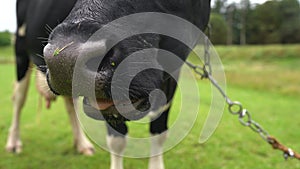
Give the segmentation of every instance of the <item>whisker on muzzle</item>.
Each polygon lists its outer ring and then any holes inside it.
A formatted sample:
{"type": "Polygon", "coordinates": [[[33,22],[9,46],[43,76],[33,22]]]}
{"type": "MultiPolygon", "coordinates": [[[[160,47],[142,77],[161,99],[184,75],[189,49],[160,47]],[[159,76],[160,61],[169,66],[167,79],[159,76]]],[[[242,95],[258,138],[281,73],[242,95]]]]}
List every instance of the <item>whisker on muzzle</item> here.
{"type": "Polygon", "coordinates": [[[45,29],[47,34],[50,35],[50,33],[54,30],[47,24],[46,23],[45,29]]]}

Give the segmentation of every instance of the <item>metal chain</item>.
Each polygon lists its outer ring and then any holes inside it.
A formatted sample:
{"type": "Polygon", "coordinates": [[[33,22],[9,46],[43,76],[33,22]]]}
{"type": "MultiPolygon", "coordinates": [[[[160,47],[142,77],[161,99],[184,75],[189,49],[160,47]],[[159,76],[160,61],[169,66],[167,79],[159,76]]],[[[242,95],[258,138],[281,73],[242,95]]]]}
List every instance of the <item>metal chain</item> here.
{"type": "Polygon", "coordinates": [[[232,101],[226,93],[221,87],[212,75],[212,68],[210,62],[210,46],[209,39],[207,36],[205,39],[205,47],[204,64],[203,66],[195,65],[187,61],[186,62],[187,65],[194,70],[195,73],[201,76],[201,79],[209,79],[211,83],[215,86],[225,99],[226,103],[227,103],[229,112],[234,115],[238,115],[239,120],[241,124],[251,129],[255,132],[259,134],[262,138],[274,148],[282,151],[285,159],[291,158],[295,158],[299,160],[300,160],[300,154],[297,153],[291,149],[290,149],[278,142],[276,138],[269,135],[267,131],[263,129],[260,124],[253,120],[250,112],[246,109],[245,110],[243,106],[240,102],[236,101],[232,101]]]}

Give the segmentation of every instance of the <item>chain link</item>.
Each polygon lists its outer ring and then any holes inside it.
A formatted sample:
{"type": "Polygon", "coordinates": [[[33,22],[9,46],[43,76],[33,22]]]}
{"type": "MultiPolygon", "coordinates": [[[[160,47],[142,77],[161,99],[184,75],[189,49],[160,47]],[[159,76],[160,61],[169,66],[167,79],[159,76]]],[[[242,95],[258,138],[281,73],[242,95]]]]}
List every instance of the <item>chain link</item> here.
{"type": "Polygon", "coordinates": [[[282,151],[285,159],[287,159],[291,157],[294,157],[300,160],[300,154],[299,154],[295,152],[291,149],[286,147],[277,141],[277,139],[269,135],[267,131],[262,128],[260,124],[253,120],[251,114],[248,110],[243,108],[243,106],[240,102],[236,101],[232,101],[226,93],[217,82],[212,75],[212,67],[210,63],[211,62],[210,55],[210,42],[208,37],[206,37],[205,40],[205,47],[204,45],[205,51],[204,60],[204,64],[203,66],[195,65],[187,61],[186,62],[186,63],[189,67],[193,69],[196,74],[200,75],[201,79],[209,79],[211,83],[215,86],[225,99],[226,103],[227,103],[229,112],[234,115],[238,115],[239,120],[241,124],[249,128],[260,135],[261,137],[275,149],[278,149],[282,151]]]}

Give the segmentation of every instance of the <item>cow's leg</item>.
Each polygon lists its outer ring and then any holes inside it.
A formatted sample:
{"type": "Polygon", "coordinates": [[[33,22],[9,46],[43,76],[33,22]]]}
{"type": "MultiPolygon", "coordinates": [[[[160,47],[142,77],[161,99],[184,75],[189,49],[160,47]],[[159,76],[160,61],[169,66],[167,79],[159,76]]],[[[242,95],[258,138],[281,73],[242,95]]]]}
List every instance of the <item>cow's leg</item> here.
{"type": "Polygon", "coordinates": [[[163,154],[163,145],[167,137],[167,122],[169,109],[165,111],[156,119],[154,120],[150,123],[150,131],[152,136],[151,139],[151,146],[149,164],[149,169],[164,169],[163,154]]]}
{"type": "Polygon", "coordinates": [[[15,83],[13,97],[12,96],[13,106],[13,116],[11,125],[7,141],[6,148],[7,151],[10,152],[20,153],[22,149],[22,145],[20,137],[19,127],[20,117],[21,111],[26,99],[30,77],[31,70],[30,72],[29,67],[29,57],[26,51],[25,44],[25,34],[22,29],[25,29],[25,25],[22,26],[18,28],[19,30],[16,37],[15,47],[17,74],[17,82],[15,83]],[[19,34],[20,32],[24,34],[19,34]]]}
{"type": "Polygon", "coordinates": [[[108,134],[107,137],[107,144],[110,151],[111,160],[110,169],[123,169],[123,155],[126,145],[126,136],[128,131],[125,122],[124,123],[112,124],[107,123],[108,134]]]}
{"type": "Polygon", "coordinates": [[[9,132],[6,148],[7,151],[10,152],[20,153],[22,150],[22,143],[20,137],[20,132],[19,127],[20,121],[21,111],[25,102],[27,94],[31,71],[28,70],[26,75],[25,76],[21,81],[17,81],[15,84],[13,96],[12,98],[13,102],[13,114],[11,126],[9,132]]]}
{"type": "Polygon", "coordinates": [[[65,103],[69,116],[70,121],[72,126],[72,129],[74,137],[74,143],[78,151],[79,152],[85,155],[93,155],[94,153],[94,147],[93,145],[88,139],[84,133],[77,118],[74,106],[73,99],[69,97],[64,97],[65,103]]]}

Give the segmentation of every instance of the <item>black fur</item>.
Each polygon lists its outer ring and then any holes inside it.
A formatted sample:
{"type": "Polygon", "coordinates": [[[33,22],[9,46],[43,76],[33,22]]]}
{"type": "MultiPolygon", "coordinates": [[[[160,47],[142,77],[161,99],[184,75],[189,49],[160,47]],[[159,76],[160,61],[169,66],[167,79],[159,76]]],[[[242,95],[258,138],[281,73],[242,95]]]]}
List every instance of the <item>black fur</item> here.
{"type": "MultiPolygon", "coordinates": [[[[26,24],[26,32],[25,36],[20,36],[17,31],[16,33],[15,52],[16,56],[17,72],[17,80],[19,81],[23,79],[28,69],[29,63],[32,62],[42,69],[45,64],[43,57],[42,59],[44,45],[47,44],[47,40],[51,30],[46,30],[54,28],[65,19],[75,4],[76,0],[69,0],[65,1],[57,0],[17,0],[17,29],[18,29],[24,24],[26,24]]],[[[45,72],[45,69],[42,70],[45,72]]]]}
{"type": "MultiPolygon", "coordinates": [[[[45,67],[45,61],[40,57],[32,54],[42,54],[42,41],[37,37],[47,37],[43,28],[47,25],[54,29],[49,38],[49,43],[54,47],[45,52],[51,55],[51,60],[48,60],[47,65],[49,73],[48,80],[49,85],[54,92],[64,95],[72,95],[72,86],[70,82],[72,78],[70,74],[78,53],[77,49],[78,45],[87,41],[94,32],[108,23],[123,16],[136,13],[145,12],[159,12],[172,14],[187,20],[197,26],[199,29],[204,30],[208,23],[210,10],[210,0],[78,0],[71,12],[63,22],[56,27],[57,23],[64,19],[71,9],[75,1],[47,0],[39,1],[35,0],[27,1],[29,3],[21,3],[26,6],[26,17],[18,19],[18,26],[22,26],[22,22],[26,22],[28,26],[26,40],[26,52],[25,57],[22,62],[23,68],[20,66],[22,70],[27,66],[24,62],[28,62],[27,56],[33,56],[32,59],[35,64],[41,67],[45,67]],[[57,57],[52,57],[58,47],[61,47],[72,41],[74,44],[67,49],[59,53],[57,57]],[[55,84],[55,78],[60,81],[55,84]],[[31,17],[31,19],[26,20],[27,17],[31,17]]],[[[116,85],[114,89],[111,86],[111,79],[117,66],[124,58],[137,51],[149,48],[160,48],[171,52],[178,56],[184,61],[192,50],[180,42],[170,37],[153,34],[143,34],[128,38],[120,42],[109,51],[108,50],[97,71],[99,76],[96,82],[96,94],[97,98],[106,99],[111,99],[111,90],[120,90],[120,101],[125,94],[121,86],[116,85]],[[116,66],[112,66],[112,61],[116,66]]],[[[149,94],[155,89],[161,89],[165,94],[168,101],[171,101],[176,88],[176,79],[171,78],[169,75],[159,70],[149,69],[138,74],[131,83],[129,91],[130,99],[134,100],[143,99],[143,102],[137,107],[143,110],[149,108],[149,94]]],[[[167,130],[167,120],[169,109],[151,123],[150,131],[154,134],[158,134],[167,130]]],[[[127,129],[124,120],[116,121],[110,119],[109,124],[113,126],[108,128],[109,134],[116,135],[126,135],[127,129]],[[115,129],[119,134],[111,130],[115,129]]],[[[130,78],[130,69],[134,66],[138,69],[142,68],[144,64],[136,65],[127,62],[128,66],[124,71],[124,74],[118,78],[121,85],[122,79],[130,78]]],[[[86,62],[87,68],[96,61],[92,59],[86,62]]],[[[115,109],[110,109],[103,113],[109,114],[116,113],[115,109]]],[[[23,42],[17,36],[17,45],[23,42]]],[[[146,58],[151,61],[157,59],[156,57],[146,58]]],[[[20,6],[18,12],[25,13],[20,6]]],[[[163,105],[157,104],[154,109],[163,105]]],[[[181,66],[177,64],[174,69],[181,66]]],[[[17,55],[17,57],[21,56],[22,54],[17,55]]],[[[95,56],[96,58],[103,56],[95,56]]],[[[89,106],[87,110],[91,110],[89,106]]],[[[22,73],[19,73],[21,78],[22,73]]]]}

